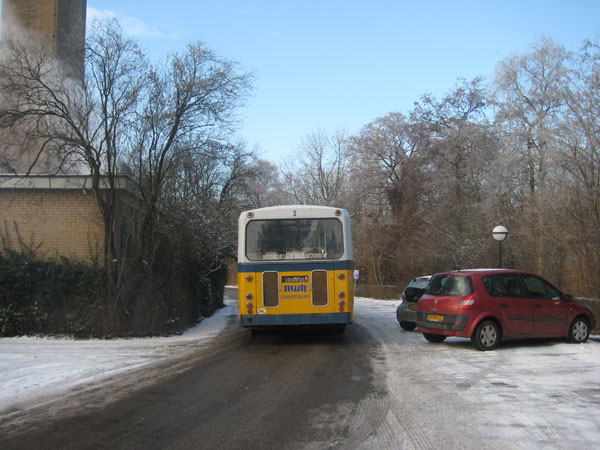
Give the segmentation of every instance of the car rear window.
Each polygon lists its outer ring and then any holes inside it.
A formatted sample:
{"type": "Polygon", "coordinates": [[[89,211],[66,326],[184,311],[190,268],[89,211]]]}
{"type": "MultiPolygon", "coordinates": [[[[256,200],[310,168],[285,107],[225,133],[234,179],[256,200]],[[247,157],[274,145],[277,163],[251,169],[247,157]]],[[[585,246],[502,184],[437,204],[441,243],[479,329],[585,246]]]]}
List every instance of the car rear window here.
{"type": "Polygon", "coordinates": [[[426,293],[431,295],[450,296],[466,296],[474,292],[472,280],[470,276],[458,275],[434,275],[429,283],[426,293]]]}
{"type": "Polygon", "coordinates": [[[429,279],[415,279],[410,283],[408,287],[410,288],[425,289],[428,285],[429,283],[429,279]]]}

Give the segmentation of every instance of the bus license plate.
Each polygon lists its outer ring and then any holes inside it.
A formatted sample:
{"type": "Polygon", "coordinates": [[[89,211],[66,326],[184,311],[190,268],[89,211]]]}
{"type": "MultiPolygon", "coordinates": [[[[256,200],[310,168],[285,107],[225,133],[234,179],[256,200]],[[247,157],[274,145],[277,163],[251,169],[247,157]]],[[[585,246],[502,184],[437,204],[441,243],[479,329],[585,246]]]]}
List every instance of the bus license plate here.
{"type": "Polygon", "coordinates": [[[299,283],[308,282],[308,276],[282,276],[282,283],[299,283]]]}
{"type": "Polygon", "coordinates": [[[438,322],[442,322],[445,316],[441,315],[428,314],[427,318],[429,320],[427,321],[438,322]]]}

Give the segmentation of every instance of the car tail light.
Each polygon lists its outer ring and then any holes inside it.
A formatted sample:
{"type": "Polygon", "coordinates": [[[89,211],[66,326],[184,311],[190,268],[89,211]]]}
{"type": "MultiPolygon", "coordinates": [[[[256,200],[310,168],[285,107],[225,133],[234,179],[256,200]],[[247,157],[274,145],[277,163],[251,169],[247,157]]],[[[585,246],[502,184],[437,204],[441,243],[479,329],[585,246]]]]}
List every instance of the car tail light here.
{"type": "Polygon", "coordinates": [[[405,296],[404,291],[401,296],[402,301],[405,302],[406,302],[406,294],[405,296]]]}
{"type": "Polygon", "coordinates": [[[460,301],[459,306],[465,308],[469,308],[475,304],[475,294],[473,293],[465,297],[460,301]]]}

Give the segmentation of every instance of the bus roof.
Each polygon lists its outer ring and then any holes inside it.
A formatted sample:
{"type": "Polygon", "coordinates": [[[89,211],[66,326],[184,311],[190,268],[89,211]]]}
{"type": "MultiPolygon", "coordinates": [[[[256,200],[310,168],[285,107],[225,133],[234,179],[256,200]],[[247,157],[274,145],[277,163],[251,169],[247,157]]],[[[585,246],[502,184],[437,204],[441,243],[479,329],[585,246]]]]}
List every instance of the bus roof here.
{"type": "Polygon", "coordinates": [[[282,205],[280,206],[276,206],[254,209],[242,212],[240,218],[256,219],[273,218],[291,218],[289,212],[296,211],[294,217],[303,218],[310,217],[314,218],[319,216],[324,218],[329,217],[344,216],[349,217],[349,213],[345,209],[333,207],[312,205],[282,205]],[[247,214],[252,212],[252,217],[247,214]]]}

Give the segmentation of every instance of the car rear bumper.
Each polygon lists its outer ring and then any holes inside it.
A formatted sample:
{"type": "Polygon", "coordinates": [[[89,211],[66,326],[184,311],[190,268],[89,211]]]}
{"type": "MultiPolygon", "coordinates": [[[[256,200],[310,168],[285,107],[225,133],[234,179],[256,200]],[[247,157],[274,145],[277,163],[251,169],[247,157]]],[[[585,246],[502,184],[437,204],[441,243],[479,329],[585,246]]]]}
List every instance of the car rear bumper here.
{"type": "Polygon", "coordinates": [[[469,317],[468,315],[434,314],[418,311],[416,319],[416,324],[419,330],[425,332],[444,332],[439,334],[462,336],[463,335],[467,325],[469,317]],[[443,320],[428,320],[432,316],[443,316],[443,320]]]}
{"type": "Polygon", "coordinates": [[[416,322],[417,318],[417,314],[416,309],[411,311],[410,307],[412,304],[416,308],[417,302],[412,303],[408,302],[402,302],[398,307],[396,313],[397,318],[398,322],[416,322]]]}

